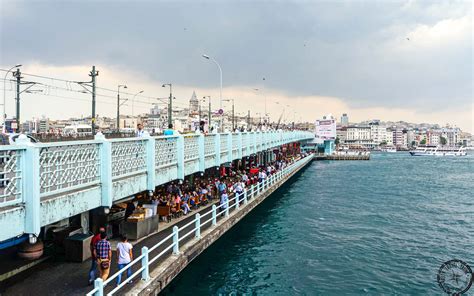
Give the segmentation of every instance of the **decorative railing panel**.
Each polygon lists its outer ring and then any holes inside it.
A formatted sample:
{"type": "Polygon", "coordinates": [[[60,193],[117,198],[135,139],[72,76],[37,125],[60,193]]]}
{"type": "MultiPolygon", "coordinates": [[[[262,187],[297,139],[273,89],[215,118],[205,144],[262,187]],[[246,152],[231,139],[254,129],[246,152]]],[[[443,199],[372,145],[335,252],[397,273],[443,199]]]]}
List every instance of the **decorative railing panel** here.
{"type": "Polygon", "coordinates": [[[155,141],[155,163],[157,168],[160,167],[175,165],[177,164],[177,137],[158,137],[155,141]]]}
{"type": "Polygon", "coordinates": [[[244,133],[243,135],[242,133],[242,149],[246,149],[247,148],[249,135],[248,133],[244,133]]]}
{"type": "Polygon", "coordinates": [[[3,150],[3,146],[1,151],[0,149],[0,207],[6,206],[22,202],[21,192],[21,188],[22,174],[20,163],[21,155],[21,151],[13,149],[7,149],[3,150]]]}
{"type": "Polygon", "coordinates": [[[198,135],[194,135],[192,136],[185,136],[184,139],[184,160],[187,161],[194,160],[199,158],[199,137],[198,135]]]}
{"type": "Polygon", "coordinates": [[[52,145],[41,144],[40,153],[40,194],[50,194],[82,186],[92,185],[99,182],[100,178],[100,161],[99,144],[95,143],[70,143],[66,144],[52,145]]]}
{"type": "Polygon", "coordinates": [[[256,143],[257,149],[261,149],[262,143],[262,134],[260,133],[256,133],[256,143]]]}
{"type": "Polygon", "coordinates": [[[112,177],[118,177],[135,173],[140,172],[146,171],[146,139],[132,139],[130,140],[124,140],[116,141],[112,142],[111,146],[112,154],[112,177]]]}
{"type": "Polygon", "coordinates": [[[204,142],[205,150],[205,156],[210,156],[215,155],[216,151],[215,142],[215,135],[211,134],[206,136],[205,137],[205,144],[204,142]]]}
{"type": "Polygon", "coordinates": [[[226,153],[228,150],[228,135],[226,134],[221,134],[220,139],[220,147],[221,153],[226,153]]]}
{"type": "Polygon", "coordinates": [[[235,134],[232,134],[232,150],[237,150],[239,146],[239,142],[238,141],[239,135],[237,133],[233,133],[235,134]]]}

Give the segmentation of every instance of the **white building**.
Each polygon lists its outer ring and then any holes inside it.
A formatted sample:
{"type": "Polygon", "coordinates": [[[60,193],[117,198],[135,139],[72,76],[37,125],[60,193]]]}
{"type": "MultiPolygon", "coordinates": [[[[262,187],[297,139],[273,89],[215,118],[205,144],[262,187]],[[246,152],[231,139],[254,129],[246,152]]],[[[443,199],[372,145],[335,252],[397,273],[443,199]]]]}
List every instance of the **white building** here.
{"type": "Polygon", "coordinates": [[[38,120],[38,126],[37,124],[38,129],[38,133],[48,133],[50,128],[49,119],[44,117],[38,120]]]}
{"type": "Polygon", "coordinates": [[[380,145],[381,143],[385,142],[386,138],[387,128],[379,125],[379,122],[373,122],[369,124],[370,128],[370,136],[372,140],[376,145],[380,145]]]}
{"type": "Polygon", "coordinates": [[[347,129],[345,144],[349,145],[351,147],[374,148],[376,145],[374,141],[372,140],[371,135],[371,127],[369,126],[348,126],[347,129]]]}
{"type": "Polygon", "coordinates": [[[455,128],[445,127],[447,128],[442,128],[441,132],[441,136],[445,138],[447,142],[446,145],[450,146],[454,146],[460,143],[460,136],[461,132],[459,128],[455,128]]]}

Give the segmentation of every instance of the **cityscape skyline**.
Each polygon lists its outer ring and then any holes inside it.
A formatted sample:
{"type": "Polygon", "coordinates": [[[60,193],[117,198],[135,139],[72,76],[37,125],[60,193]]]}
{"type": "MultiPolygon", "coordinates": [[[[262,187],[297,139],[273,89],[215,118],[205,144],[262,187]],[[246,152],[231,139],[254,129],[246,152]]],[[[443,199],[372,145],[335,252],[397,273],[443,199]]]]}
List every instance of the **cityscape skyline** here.
{"type": "MultiPolygon", "coordinates": [[[[224,88],[224,94],[234,93],[243,99],[235,98],[236,114],[246,116],[249,109],[252,117],[262,116],[263,112],[254,112],[254,110],[263,110],[265,106],[265,96],[267,100],[267,113],[272,121],[277,121],[281,114],[290,122],[313,122],[327,114],[332,114],[339,121],[341,114],[349,113],[354,122],[360,122],[369,121],[375,118],[385,121],[403,121],[418,124],[437,124],[441,126],[449,125],[458,127],[467,132],[472,133],[472,121],[469,116],[470,110],[463,110],[458,113],[468,113],[466,123],[444,115],[440,116],[443,112],[426,114],[417,112],[413,110],[406,116],[399,118],[396,109],[384,110],[380,108],[366,109],[353,109],[333,98],[311,97],[306,98],[296,97],[292,99],[298,99],[319,107],[314,110],[299,107],[300,103],[293,105],[285,104],[293,100],[268,90],[263,96],[254,89],[232,88],[224,88]],[[429,120],[434,117],[442,119],[429,120]],[[253,106],[247,109],[242,106],[253,106]]],[[[71,96],[72,84],[61,81],[43,84],[47,81],[53,81],[48,78],[77,81],[72,74],[83,68],[85,74],[86,66],[73,67],[74,71],[69,71],[67,75],[60,78],[52,76],[43,76],[49,79],[36,78],[36,75],[43,77],[40,73],[25,71],[25,80],[38,82],[34,89],[38,92],[22,93],[22,119],[29,120],[36,118],[46,117],[52,120],[62,120],[72,118],[90,117],[91,94],[74,92],[71,96]],[[58,110],[53,107],[58,102],[67,102],[69,107],[58,110]],[[42,110],[43,104],[37,105],[33,101],[45,103],[46,107],[41,115],[37,110],[42,110]]],[[[123,99],[129,100],[121,108],[121,115],[131,116],[133,107],[136,110],[134,114],[147,113],[157,103],[162,109],[167,107],[167,90],[156,84],[150,82],[133,84],[126,82],[130,87],[121,91],[123,99]],[[140,90],[144,90],[143,94],[137,95],[132,108],[131,92],[140,90]],[[147,87],[153,91],[146,91],[147,87]],[[152,96],[158,92],[159,96],[152,96]]],[[[98,87],[110,90],[101,100],[100,96],[97,101],[98,109],[96,115],[111,118],[116,118],[116,93],[113,83],[114,78],[107,78],[102,73],[108,71],[100,71],[98,87]],[[105,80],[107,84],[102,86],[100,79],[105,80]]],[[[201,102],[203,93],[217,93],[219,89],[208,89],[174,86],[173,91],[174,100],[173,109],[181,110],[189,107],[189,99],[194,91],[198,97],[201,102]]],[[[7,107],[8,118],[15,118],[15,96],[16,84],[12,78],[6,81],[7,107]]],[[[217,112],[219,108],[219,96],[212,97],[213,105],[213,112],[217,112]]],[[[223,110],[228,113],[231,109],[231,103],[223,101],[223,110]]],[[[207,103],[202,102],[202,110],[208,110],[207,103]]],[[[26,65],[22,65],[21,69],[31,69],[26,65]]],[[[1,73],[7,73],[4,69],[0,68],[1,73]]],[[[35,70],[36,65],[30,70],[35,70]]]]}
{"type": "MultiPolygon", "coordinates": [[[[75,3],[60,3],[61,13],[34,2],[8,1],[2,3],[1,50],[0,68],[8,69],[16,63],[23,63],[22,72],[73,80],[87,80],[91,66],[95,65],[99,71],[98,86],[113,89],[125,83],[134,91],[144,90],[144,96],[167,97],[167,90],[160,85],[171,82],[178,104],[195,90],[199,97],[210,95],[216,103],[220,95],[218,68],[212,62],[203,58],[204,53],[219,61],[223,71],[223,98],[236,100],[236,109],[246,113],[250,105],[254,112],[264,109],[266,95],[268,113],[277,118],[282,110],[281,105],[291,105],[305,121],[312,121],[324,114],[349,112],[356,121],[374,118],[415,122],[452,123],[469,132],[473,132],[472,71],[472,12],[468,3],[461,1],[426,3],[402,1],[368,7],[362,3],[331,3],[316,2],[309,6],[298,3],[263,3],[238,5],[234,3],[143,3],[139,7],[126,2],[113,7],[104,2],[75,3]],[[140,16],[141,22],[136,22],[133,17],[125,17],[129,12],[140,16]],[[95,28],[83,27],[84,23],[95,23],[95,28]],[[36,29],[36,23],[42,23],[41,32],[36,29]],[[85,13],[93,6],[95,14],[85,13]],[[263,21],[271,15],[273,22],[263,21]]],[[[53,118],[91,113],[88,94],[76,94],[82,101],[49,97],[42,93],[23,94],[22,114],[25,119],[41,113],[53,118]]],[[[104,104],[99,101],[97,113],[109,116],[114,114],[113,102],[104,104]]],[[[7,113],[13,114],[13,95],[7,82],[7,113]]],[[[124,106],[123,111],[130,112],[131,106],[124,106]]],[[[136,108],[148,108],[137,103],[136,108]]]]}

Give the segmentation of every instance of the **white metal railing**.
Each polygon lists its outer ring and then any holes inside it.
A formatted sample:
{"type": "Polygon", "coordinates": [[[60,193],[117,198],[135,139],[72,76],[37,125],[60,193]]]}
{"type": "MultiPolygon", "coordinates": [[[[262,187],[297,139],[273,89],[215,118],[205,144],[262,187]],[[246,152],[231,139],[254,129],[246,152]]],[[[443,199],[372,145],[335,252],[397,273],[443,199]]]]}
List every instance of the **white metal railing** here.
{"type": "MultiPolygon", "coordinates": [[[[94,283],[94,288],[86,296],[103,296],[105,287],[113,281],[120,274],[126,272],[128,268],[138,265],[140,266],[132,275],[108,292],[107,295],[112,295],[121,289],[128,281],[132,280],[141,274],[141,279],[145,281],[149,280],[150,265],[157,261],[172,250],[172,255],[179,255],[180,243],[186,244],[185,239],[193,235],[196,240],[201,239],[201,231],[204,226],[211,222],[211,227],[215,227],[220,224],[224,223],[229,216],[232,208],[234,212],[238,211],[254,201],[256,197],[263,193],[267,189],[279,181],[286,178],[298,168],[303,166],[310,160],[310,156],[299,160],[276,172],[261,182],[256,184],[252,185],[240,195],[234,194],[233,198],[227,200],[226,204],[212,205],[211,209],[203,214],[197,213],[192,220],[180,227],[174,225],[172,233],[150,248],[143,247],[140,255],[105,281],[98,277],[94,283]],[[159,247],[164,245],[168,243],[162,251],[150,259],[150,253],[154,251],[159,247]],[[195,226],[183,234],[180,233],[188,228],[193,225],[195,226]],[[221,220],[217,219],[218,214],[224,215],[221,220]],[[210,218],[203,220],[209,216],[210,218]]],[[[191,244],[196,241],[190,241],[191,244]]]]}

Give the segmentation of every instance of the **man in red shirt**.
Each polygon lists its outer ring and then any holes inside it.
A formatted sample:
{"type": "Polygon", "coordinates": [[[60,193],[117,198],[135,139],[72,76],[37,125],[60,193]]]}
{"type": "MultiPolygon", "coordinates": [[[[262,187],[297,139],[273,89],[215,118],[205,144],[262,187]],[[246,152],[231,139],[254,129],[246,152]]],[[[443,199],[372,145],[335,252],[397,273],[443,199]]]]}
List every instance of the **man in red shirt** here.
{"type": "Polygon", "coordinates": [[[92,258],[91,267],[89,271],[89,285],[93,285],[92,284],[96,277],[97,269],[97,261],[94,254],[95,247],[97,243],[101,240],[101,233],[105,233],[105,228],[100,226],[99,231],[96,235],[93,236],[93,237],[90,244],[90,249],[92,258]]]}

